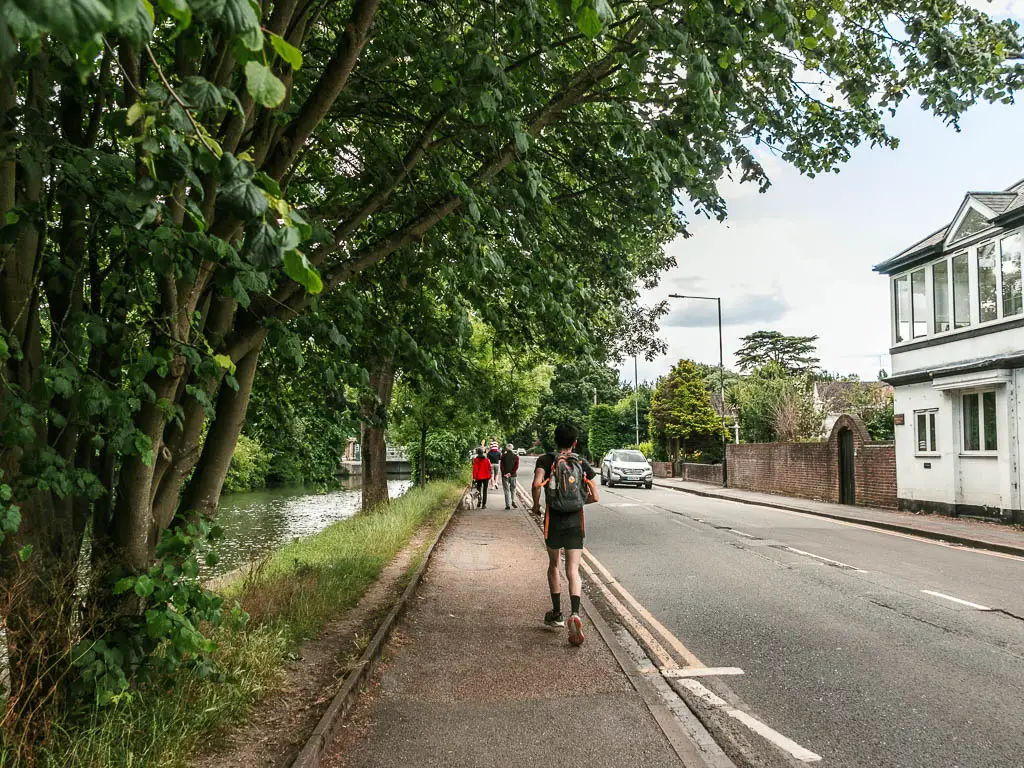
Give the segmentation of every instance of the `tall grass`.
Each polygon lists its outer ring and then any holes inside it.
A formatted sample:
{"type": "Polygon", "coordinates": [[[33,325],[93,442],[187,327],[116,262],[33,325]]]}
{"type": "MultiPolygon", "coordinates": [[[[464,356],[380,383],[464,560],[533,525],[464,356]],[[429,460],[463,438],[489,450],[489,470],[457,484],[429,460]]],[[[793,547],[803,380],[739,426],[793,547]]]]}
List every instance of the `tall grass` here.
{"type": "MultiPolygon", "coordinates": [[[[195,752],[232,725],[245,721],[253,702],[275,686],[284,663],[299,642],[315,635],[327,620],[351,608],[424,522],[440,526],[465,485],[457,482],[438,482],[412,490],[380,511],[337,522],[318,534],[296,541],[273,553],[243,576],[225,584],[220,591],[241,601],[252,618],[242,631],[217,631],[218,649],[216,655],[224,674],[216,678],[202,678],[183,670],[167,681],[142,685],[107,708],[64,715],[53,727],[53,736],[35,757],[37,764],[49,768],[99,768],[109,766],[171,768],[188,765],[195,752]]],[[[0,751],[0,767],[16,765],[0,751]]]]}

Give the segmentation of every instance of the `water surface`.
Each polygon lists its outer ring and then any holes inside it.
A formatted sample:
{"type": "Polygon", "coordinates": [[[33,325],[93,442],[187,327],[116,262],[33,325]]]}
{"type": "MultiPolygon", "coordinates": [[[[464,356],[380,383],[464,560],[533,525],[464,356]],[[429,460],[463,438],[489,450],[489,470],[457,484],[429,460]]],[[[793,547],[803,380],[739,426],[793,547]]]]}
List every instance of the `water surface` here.
{"type": "MultiPolygon", "coordinates": [[[[207,571],[211,576],[229,571],[257,558],[298,538],[319,532],[335,521],[353,516],[360,509],[361,493],[358,487],[343,488],[322,493],[301,487],[288,487],[222,495],[216,522],[224,528],[225,538],[219,545],[220,561],[207,571]]],[[[388,481],[389,496],[393,499],[402,495],[412,484],[411,478],[395,478],[388,481]]]]}

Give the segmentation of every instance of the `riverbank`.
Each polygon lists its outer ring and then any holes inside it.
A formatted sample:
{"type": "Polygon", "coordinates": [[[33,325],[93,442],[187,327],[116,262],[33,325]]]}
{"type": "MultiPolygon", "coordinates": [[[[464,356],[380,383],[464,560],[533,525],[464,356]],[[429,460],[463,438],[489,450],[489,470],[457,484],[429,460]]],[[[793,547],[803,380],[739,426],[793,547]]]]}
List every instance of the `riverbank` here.
{"type": "Polygon", "coordinates": [[[255,703],[277,689],[285,665],[299,653],[302,642],[317,635],[328,621],[351,610],[388,564],[404,549],[424,525],[433,530],[446,518],[465,486],[455,482],[436,482],[423,489],[413,489],[381,511],[337,522],[319,533],[284,546],[267,557],[243,579],[225,585],[221,593],[240,602],[251,618],[242,630],[217,632],[219,672],[204,676],[197,670],[177,674],[169,683],[139,687],[113,705],[57,724],[50,745],[38,758],[41,765],[97,768],[110,765],[182,766],[190,764],[198,752],[248,717],[255,703]]]}

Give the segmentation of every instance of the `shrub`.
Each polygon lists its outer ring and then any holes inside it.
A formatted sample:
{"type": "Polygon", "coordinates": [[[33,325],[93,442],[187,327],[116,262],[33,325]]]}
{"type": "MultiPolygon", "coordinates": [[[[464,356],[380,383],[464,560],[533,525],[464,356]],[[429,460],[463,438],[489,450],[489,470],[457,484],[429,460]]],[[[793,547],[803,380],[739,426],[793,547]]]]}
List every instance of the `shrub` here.
{"type": "Polygon", "coordinates": [[[226,491],[235,492],[251,490],[264,487],[272,458],[259,441],[245,435],[240,435],[234,451],[229,469],[225,481],[224,487],[226,491]]]}

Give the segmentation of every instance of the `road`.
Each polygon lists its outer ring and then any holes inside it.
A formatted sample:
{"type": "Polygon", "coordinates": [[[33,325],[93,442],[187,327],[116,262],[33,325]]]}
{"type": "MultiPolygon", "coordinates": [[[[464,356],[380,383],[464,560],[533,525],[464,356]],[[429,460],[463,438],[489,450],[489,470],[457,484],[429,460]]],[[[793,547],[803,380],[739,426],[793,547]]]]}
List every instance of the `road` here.
{"type": "Polygon", "coordinates": [[[744,674],[722,680],[752,715],[824,759],[817,765],[874,768],[998,768],[1024,766],[1024,591],[1024,559],[953,547],[801,514],[694,496],[669,489],[604,488],[601,503],[587,507],[587,548],[632,595],[708,667],[739,667],[744,674]]]}

